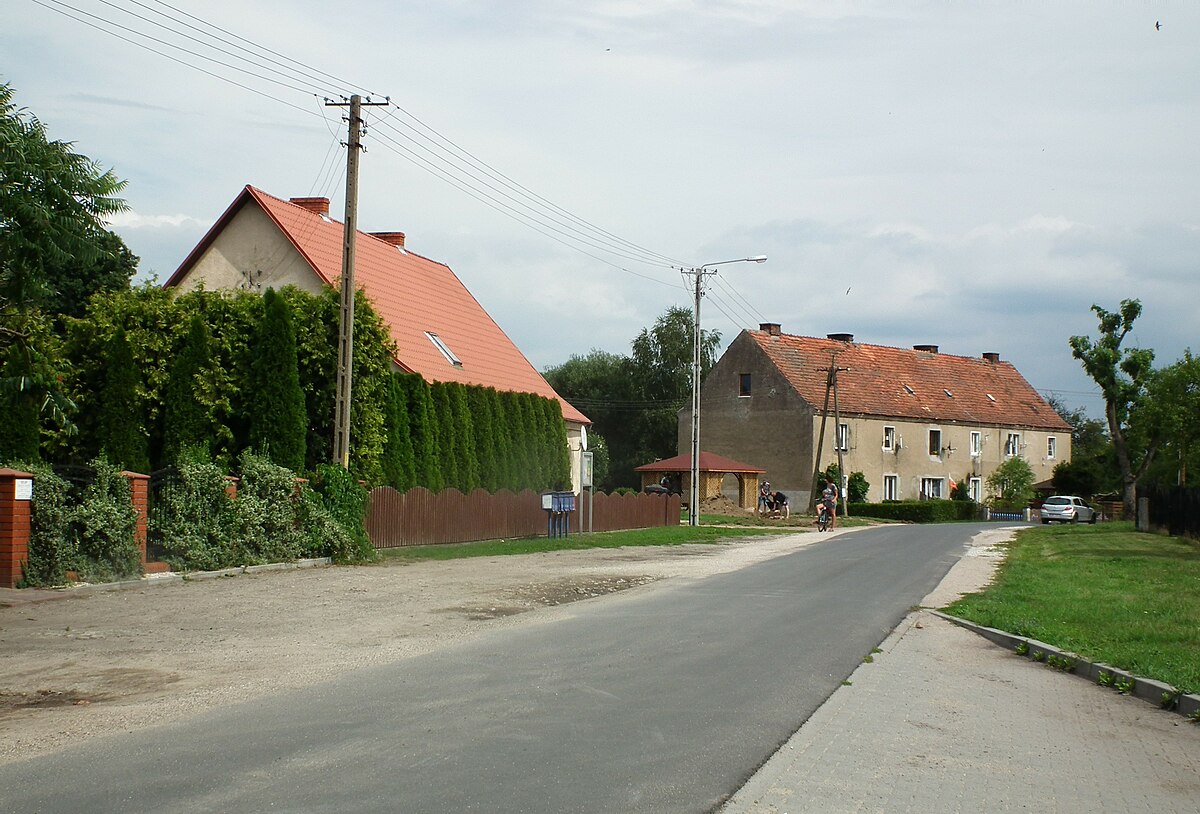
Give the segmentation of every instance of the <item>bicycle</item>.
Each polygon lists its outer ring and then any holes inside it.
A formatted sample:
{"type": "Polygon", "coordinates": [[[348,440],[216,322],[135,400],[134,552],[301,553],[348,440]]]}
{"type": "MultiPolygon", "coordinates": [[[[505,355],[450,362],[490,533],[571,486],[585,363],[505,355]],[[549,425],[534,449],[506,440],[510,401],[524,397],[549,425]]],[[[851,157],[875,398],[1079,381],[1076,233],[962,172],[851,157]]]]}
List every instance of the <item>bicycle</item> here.
{"type": "Polygon", "coordinates": [[[831,519],[832,519],[828,507],[822,504],[818,509],[817,522],[818,531],[821,532],[827,531],[830,527],[831,519]]]}

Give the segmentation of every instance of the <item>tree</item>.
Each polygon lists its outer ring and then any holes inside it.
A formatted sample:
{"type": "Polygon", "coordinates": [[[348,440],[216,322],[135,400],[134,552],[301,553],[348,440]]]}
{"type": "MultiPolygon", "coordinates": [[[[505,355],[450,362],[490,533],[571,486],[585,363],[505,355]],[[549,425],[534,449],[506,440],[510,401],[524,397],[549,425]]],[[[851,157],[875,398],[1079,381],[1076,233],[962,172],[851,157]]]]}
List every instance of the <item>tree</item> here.
{"type": "Polygon", "coordinates": [[[1089,495],[1119,490],[1121,481],[1113,445],[1109,437],[1106,421],[1090,418],[1083,408],[1069,408],[1058,398],[1051,396],[1047,401],[1072,428],[1071,462],[1062,462],[1054,468],[1054,489],[1062,494],[1089,495]]]}
{"type": "Polygon", "coordinates": [[[145,426],[145,417],[140,394],[141,380],[124,328],[119,328],[106,345],[104,364],[104,381],[98,398],[95,443],[100,452],[117,467],[143,473],[149,472],[149,441],[145,426]]]}
{"type": "Polygon", "coordinates": [[[1017,509],[1025,507],[1033,497],[1034,472],[1028,463],[1022,457],[1011,457],[997,467],[987,479],[986,483],[993,505],[999,508],[1017,509]]]}
{"type": "Polygon", "coordinates": [[[50,290],[45,274],[47,263],[53,268],[67,267],[72,263],[91,264],[113,253],[113,241],[104,226],[105,218],[128,208],[117,195],[126,184],[85,156],[73,152],[71,143],[49,140],[44,125],[34,116],[14,106],[12,88],[6,84],[0,85],[0,301],[23,307],[40,306],[50,290]]]}
{"type": "Polygon", "coordinates": [[[296,340],[289,305],[269,287],[263,297],[263,315],[256,333],[247,405],[250,447],[263,453],[274,463],[295,472],[304,471],[308,420],[298,370],[296,340]]]}
{"type": "Polygon", "coordinates": [[[119,236],[109,231],[105,231],[97,237],[103,252],[89,261],[73,257],[65,260],[47,260],[42,268],[46,288],[42,297],[42,308],[46,313],[63,316],[82,317],[90,298],[98,292],[127,290],[140,262],[119,236]]]}
{"type": "Polygon", "coordinates": [[[163,418],[163,461],[172,464],[185,448],[198,445],[211,450],[212,428],[206,409],[198,397],[200,375],[211,365],[208,328],[200,314],[192,316],[185,343],[172,364],[168,380],[164,389],[163,418]]]}
{"type": "Polygon", "coordinates": [[[1142,438],[1148,436],[1162,438],[1160,453],[1155,464],[1147,470],[1146,479],[1161,485],[1187,485],[1189,467],[1194,470],[1200,463],[1200,395],[1200,361],[1187,349],[1182,358],[1173,364],[1155,371],[1147,383],[1147,390],[1141,410],[1134,417],[1133,426],[1142,438]]]}
{"type": "Polygon", "coordinates": [[[1122,300],[1119,312],[1110,312],[1097,305],[1091,306],[1098,318],[1100,335],[1095,341],[1086,336],[1072,336],[1069,341],[1074,356],[1082,362],[1085,370],[1099,386],[1105,401],[1106,418],[1120,473],[1125,518],[1132,518],[1135,511],[1137,482],[1153,460],[1159,442],[1157,438],[1148,438],[1145,446],[1133,449],[1126,438],[1131,412],[1136,409],[1144,394],[1152,369],[1154,354],[1150,349],[1120,347],[1141,312],[1140,300],[1122,300]]]}
{"type": "MultiPolygon", "coordinates": [[[[593,429],[605,437],[611,459],[607,478],[597,484],[605,488],[639,485],[634,467],[658,459],[674,456],[678,451],[678,411],[691,401],[693,345],[693,312],[688,309],[673,306],[660,315],[653,326],[642,330],[632,342],[630,357],[594,350],[584,357],[572,356],[565,364],[547,369],[543,374],[557,392],[588,415],[593,420],[593,429]]],[[[720,341],[720,333],[704,331],[701,343],[701,379],[712,368],[720,341]]]]}

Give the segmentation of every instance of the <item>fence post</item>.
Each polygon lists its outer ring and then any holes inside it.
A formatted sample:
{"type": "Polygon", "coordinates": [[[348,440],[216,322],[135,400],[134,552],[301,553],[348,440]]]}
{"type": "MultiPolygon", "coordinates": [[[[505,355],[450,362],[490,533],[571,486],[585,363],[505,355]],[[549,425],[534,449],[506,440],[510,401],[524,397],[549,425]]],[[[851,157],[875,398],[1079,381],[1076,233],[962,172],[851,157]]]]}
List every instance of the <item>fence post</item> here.
{"type": "Polygon", "coordinates": [[[149,486],[150,476],[126,470],[120,473],[129,481],[131,502],[137,517],[135,523],[134,539],[139,549],[142,568],[143,572],[147,572],[148,508],[149,498],[149,486]]]}
{"type": "Polygon", "coordinates": [[[15,588],[22,578],[23,566],[28,559],[28,547],[31,529],[32,474],[3,467],[0,471],[0,587],[15,588]]]}

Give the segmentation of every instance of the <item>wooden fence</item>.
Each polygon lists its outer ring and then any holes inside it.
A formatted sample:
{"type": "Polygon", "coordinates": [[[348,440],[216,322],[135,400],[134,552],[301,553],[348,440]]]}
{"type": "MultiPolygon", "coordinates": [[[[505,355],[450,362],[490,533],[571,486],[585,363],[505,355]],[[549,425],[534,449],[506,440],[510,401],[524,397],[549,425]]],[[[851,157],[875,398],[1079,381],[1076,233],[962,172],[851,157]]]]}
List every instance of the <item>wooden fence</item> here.
{"type": "Polygon", "coordinates": [[[1137,495],[1139,499],[1146,498],[1148,503],[1148,523],[1151,529],[1175,536],[1200,539],[1200,489],[1176,486],[1167,488],[1138,488],[1137,495]]]}
{"type": "MultiPolygon", "coordinates": [[[[466,495],[453,488],[434,493],[419,486],[402,494],[389,486],[374,488],[370,493],[365,522],[367,533],[376,549],[384,548],[539,536],[547,533],[547,514],[542,508],[541,494],[527,490],[517,494],[503,489],[495,494],[480,489],[466,495]]],[[[678,525],[680,517],[680,499],[678,495],[668,496],[639,494],[607,495],[595,494],[592,530],[599,531],[678,525]]],[[[586,530],[588,496],[576,499],[576,510],[570,516],[570,534],[579,533],[581,519],[586,530]]]]}

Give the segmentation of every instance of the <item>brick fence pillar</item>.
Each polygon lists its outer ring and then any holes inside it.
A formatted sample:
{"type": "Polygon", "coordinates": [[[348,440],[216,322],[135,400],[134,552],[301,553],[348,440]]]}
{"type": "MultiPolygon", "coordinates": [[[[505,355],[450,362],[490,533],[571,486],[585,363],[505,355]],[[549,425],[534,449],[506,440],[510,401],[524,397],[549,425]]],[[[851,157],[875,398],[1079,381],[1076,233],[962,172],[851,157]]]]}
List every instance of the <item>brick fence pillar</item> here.
{"type": "Polygon", "coordinates": [[[148,516],[149,483],[150,479],[147,475],[124,470],[121,474],[129,480],[132,505],[137,515],[134,536],[140,552],[141,563],[144,572],[147,564],[148,516]]]}
{"type": "Polygon", "coordinates": [[[0,468],[0,587],[14,588],[21,581],[23,566],[28,560],[28,547],[31,529],[32,474],[6,468],[0,468]]]}

